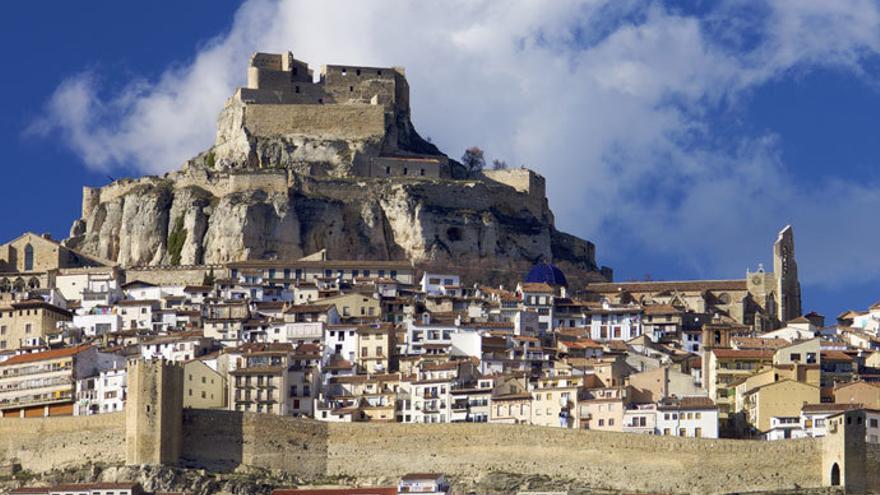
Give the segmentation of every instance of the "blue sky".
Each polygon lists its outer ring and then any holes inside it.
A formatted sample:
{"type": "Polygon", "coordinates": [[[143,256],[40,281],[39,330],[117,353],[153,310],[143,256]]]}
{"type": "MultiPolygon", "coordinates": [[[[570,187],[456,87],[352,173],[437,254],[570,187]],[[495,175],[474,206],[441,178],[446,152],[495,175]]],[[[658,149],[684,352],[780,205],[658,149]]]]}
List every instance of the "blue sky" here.
{"type": "Polygon", "coordinates": [[[6,240],[28,230],[64,237],[79,212],[81,185],[102,185],[110,178],[165,173],[212,142],[214,120],[226,96],[243,81],[245,60],[252,51],[290,50],[316,67],[326,63],[405,66],[411,83],[415,126],[453,157],[470,144],[482,146],[491,157],[529,166],[545,175],[559,228],[597,242],[599,262],[615,267],[618,279],[732,278],[769,261],[774,234],[789,222],[794,225],[806,308],[832,316],[847,308],[862,308],[880,298],[880,230],[876,226],[880,203],[879,140],[875,138],[880,105],[880,4],[863,0],[792,0],[692,2],[611,1],[505,2],[323,2],[251,0],[243,3],[213,0],[180,2],[18,2],[8,5],[0,23],[0,48],[9,68],[0,79],[0,132],[7,188],[1,200],[0,235],[6,240]]]}

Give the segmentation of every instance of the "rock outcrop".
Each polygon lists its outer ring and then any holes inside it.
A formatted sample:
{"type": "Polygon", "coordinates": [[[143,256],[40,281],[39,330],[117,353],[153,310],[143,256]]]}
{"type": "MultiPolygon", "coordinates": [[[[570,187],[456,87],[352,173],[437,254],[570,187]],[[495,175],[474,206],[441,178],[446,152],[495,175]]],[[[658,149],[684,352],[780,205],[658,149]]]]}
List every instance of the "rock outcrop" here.
{"type": "MultiPolygon", "coordinates": [[[[521,270],[538,260],[553,261],[594,279],[608,276],[610,271],[599,272],[592,243],[557,231],[544,194],[544,178],[527,169],[492,171],[466,177],[460,167],[419,136],[409,120],[408,88],[400,70],[369,69],[374,78],[363,77],[340,92],[331,72],[312,88],[299,88],[307,82],[296,82],[296,91],[239,88],[221,112],[215,146],[186,163],[181,170],[158,177],[120,180],[101,188],[85,188],[81,218],[75,221],[66,244],[80,251],[114,261],[123,266],[212,264],[239,260],[296,258],[324,249],[334,259],[408,259],[425,266],[445,266],[476,277],[507,270],[521,270]],[[301,94],[320,94],[320,106],[297,100],[301,94]],[[363,95],[378,92],[370,99],[340,100],[347,92],[363,95]],[[423,163],[417,173],[408,163],[423,163]],[[381,176],[376,176],[377,163],[381,163],[381,176]]],[[[344,68],[334,74],[347,75],[361,69],[344,68]]]]}

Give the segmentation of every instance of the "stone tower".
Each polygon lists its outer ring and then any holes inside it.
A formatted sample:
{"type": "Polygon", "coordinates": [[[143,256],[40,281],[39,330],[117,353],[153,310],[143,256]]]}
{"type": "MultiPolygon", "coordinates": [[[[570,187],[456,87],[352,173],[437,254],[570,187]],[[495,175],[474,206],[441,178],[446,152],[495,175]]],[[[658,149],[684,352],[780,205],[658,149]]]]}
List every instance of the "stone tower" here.
{"type": "Polygon", "coordinates": [[[134,358],[128,362],[128,396],[125,408],[126,434],[126,465],[177,465],[181,447],[184,373],[181,365],[163,360],[148,361],[134,358]]]}
{"type": "Polygon", "coordinates": [[[822,486],[838,486],[844,488],[847,493],[865,493],[867,489],[866,464],[866,415],[864,410],[859,409],[847,411],[826,419],[828,432],[827,436],[822,439],[822,486]]]}
{"type": "Polygon", "coordinates": [[[777,302],[778,308],[777,312],[778,318],[783,325],[789,321],[801,316],[801,293],[794,250],[794,239],[792,226],[788,225],[779,233],[773,249],[773,272],[776,278],[777,286],[777,302]]]}

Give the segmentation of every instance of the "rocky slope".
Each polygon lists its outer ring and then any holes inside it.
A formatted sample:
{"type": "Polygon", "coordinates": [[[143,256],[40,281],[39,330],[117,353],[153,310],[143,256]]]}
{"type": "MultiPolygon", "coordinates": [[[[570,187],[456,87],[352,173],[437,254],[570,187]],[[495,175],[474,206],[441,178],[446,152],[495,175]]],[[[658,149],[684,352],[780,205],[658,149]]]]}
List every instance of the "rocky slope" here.
{"type": "Polygon", "coordinates": [[[325,248],[333,259],[410,259],[423,266],[454,266],[457,271],[494,281],[496,274],[511,270],[522,271],[537,260],[554,261],[587,278],[599,277],[592,243],[557,231],[543,191],[543,178],[525,169],[504,174],[462,178],[460,165],[450,162],[442,179],[419,177],[377,178],[359,177],[353,172],[386,149],[392,136],[396,152],[442,156],[434,146],[421,139],[410,124],[408,111],[390,119],[384,136],[353,139],[342,121],[338,135],[306,135],[300,133],[257,135],[244,121],[249,107],[232,97],[220,115],[216,143],[211,149],[186,163],[182,170],[159,177],[120,180],[99,189],[85,188],[82,217],[74,222],[66,244],[85,253],[114,261],[123,266],[208,264],[251,259],[294,259],[325,248]],[[521,187],[530,180],[540,183],[538,188],[521,187]]]}

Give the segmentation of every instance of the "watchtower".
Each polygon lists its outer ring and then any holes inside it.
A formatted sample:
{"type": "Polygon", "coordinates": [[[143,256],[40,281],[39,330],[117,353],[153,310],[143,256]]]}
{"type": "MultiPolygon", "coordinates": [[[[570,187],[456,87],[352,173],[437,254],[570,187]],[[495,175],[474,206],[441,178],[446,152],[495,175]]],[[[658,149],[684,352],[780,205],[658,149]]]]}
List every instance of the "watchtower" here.
{"type": "Polygon", "coordinates": [[[848,493],[865,493],[867,489],[866,468],[866,415],[864,410],[859,409],[844,412],[830,417],[826,420],[828,435],[822,439],[822,486],[841,487],[848,493]]]}
{"type": "Polygon", "coordinates": [[[125,408],[126,432],[126,465],[176,465],[181,451],[184,373],[181,365],[163,360],[151,360],[133,359],[128,362],[128,396],[125,408]]]}

